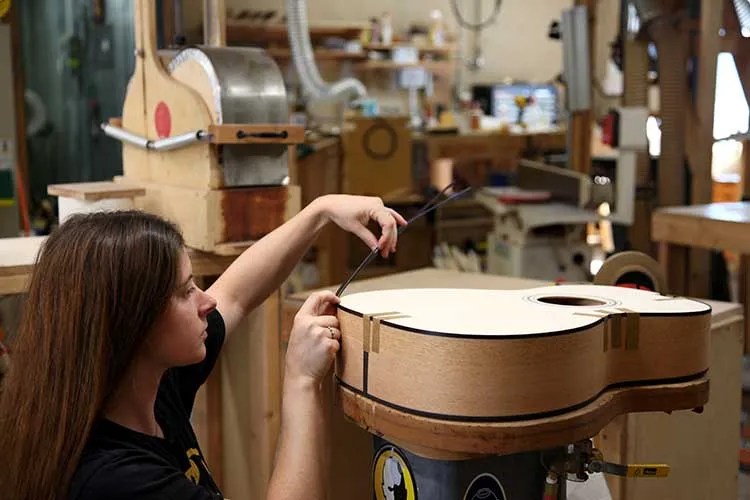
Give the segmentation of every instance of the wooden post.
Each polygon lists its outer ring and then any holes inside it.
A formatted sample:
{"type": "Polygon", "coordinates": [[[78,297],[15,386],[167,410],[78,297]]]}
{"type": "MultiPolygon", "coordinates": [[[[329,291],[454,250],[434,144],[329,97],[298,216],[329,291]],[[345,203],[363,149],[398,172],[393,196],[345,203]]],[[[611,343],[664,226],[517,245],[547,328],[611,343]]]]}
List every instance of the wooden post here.
{"type": "Polygon", "coordinates": [[[209,46],[220,47],[226,46],[226,12],[224,0],[204,0],[203,5],[203,17],[204,43],[209,46]]]}
{"type": "MultiPolygon", "coordinates": [[[[591,140],[593,120],[593,109],[573,112],[570,123],[572,135],[570,147],[573,149],[567,153],[572,156],[572,164],[574,169],[579,172],[588,173],[591,169],[591,140]]],[[[589,59],[590,74],[593,81],[595,56],[594,47],[595,30],[593,28],[595,24],[597,0],[575,0],[575,6],[586,6],[588,14],[589,59]]]]}
{"type": "MultiPolygon", "coordinates": [[[[648,43],[643,40],[624,39],[623,44],[623,67],[624,88],[623,99],[623,106],[648,106],[648,79],[647,75],[649,62],[648,49],[648,43]]],[[[649,254],[653,254],[650,232],[652,200],[638,199],[636,194],[636,207],[633,224],[628,228],[629,239],[632,249],[649,254]]],[[[648,152],[638,152],[636,159],[636,187],[651,187],[653,183],[650,173],[650,157],[648,152]]]]}
{"type": "Polygon", "coordinates": [[[161,20],[161,29],[163,48],[168,48],[174,45],[175,39],[177,34],[176,29],[174,4],[173,0],[163,0],[160,2],[161,20]]]}
{"type": "MultiPolygon", "coordinates": [[[[750,103],[750,39],[744,38],[741,33],[741,28],[736,14],[733,8],[726,8],[724,18],[726,34],[724,38],[724,49],[732,53],[746,100],[750,103]]],[[[743,139],[742,170],[741,177],[742,189],[741,194],[742,198],[750,198],[750,141],[743,139]]]]}
{"type": "MultiPolygon", "coordinates": [[[[720,50],[719,30],[722,26],[725,3],[714,0],[701,0],[700,41],[697,50],[698,54],[698,74],[697,85],[692,100],[694,104],[687,109],[689,117],[687,131],[688,161],[692,176],[690,204],[710,203],[712,198],[712,177],[711,172],[713,139],[713,122],[715,98],[716,68],[718,54],[720,50]]],[[[707,250],[692,250],[690,254],[689,294],[696,297],[707,297],[709,292],[710,274],[710,256],[707,250]]]]}
{"type": "Polygon", "coordinates": [[[224,349],[221,366],[223,411],[222,418],[224,431],[223,440],[223,456],[224,492],[230,498],[264,498],[272,469],[280,423],[281,389],[280,294],[276,292],[246,318],[232,335],[224,349]]]}
{"type": "Polygon", "coordinates": [[[685,108],[688,94],[687,67],[686,67],[688,52],[686,45],[687,39],[683,28],[667,22],[660,22],[649,30],[657,45],[659,53],[660,105],[660,113],[662,117],[662,135],[657,184],[658,188],[658,206],[670,206],[686,204],[685,189],[686,184],[685,165],[685,108]]]}
{"type": "Polygon", "coordinates": [[[25,89],[22,59],[20,10],[20,1],[13,4],[9,13],[11,38],[12,71],[14,82],[15,119],[16,159],[16,172],[18,189],[17,194],[21,227],[28,233],[30,229],[30,216],[28,203],[30,188],[28,184],[29,177],[28,172],[28,161],[26,145],[26,125],[24,89],[25,89]]]}

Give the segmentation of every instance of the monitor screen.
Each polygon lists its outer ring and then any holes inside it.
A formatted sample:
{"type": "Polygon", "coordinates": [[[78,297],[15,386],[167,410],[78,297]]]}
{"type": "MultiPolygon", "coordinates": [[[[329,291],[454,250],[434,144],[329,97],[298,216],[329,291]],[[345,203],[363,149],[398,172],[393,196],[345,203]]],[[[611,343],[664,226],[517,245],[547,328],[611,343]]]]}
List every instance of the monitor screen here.
{"type": "Polygon", "coordinates": [[[516,123],[518,116],[518,107],[515,102],[516,96],[533,96],[535,105],[538,106],[538,111],[542,116],[542,120],[549,124],[553,124],[557,122],[558,118],[558,102],[557,89],[551,84],[542,85],[524,84],[499,84],[492,87],[492,104],[491,115],[503,122],[516,123]]]}

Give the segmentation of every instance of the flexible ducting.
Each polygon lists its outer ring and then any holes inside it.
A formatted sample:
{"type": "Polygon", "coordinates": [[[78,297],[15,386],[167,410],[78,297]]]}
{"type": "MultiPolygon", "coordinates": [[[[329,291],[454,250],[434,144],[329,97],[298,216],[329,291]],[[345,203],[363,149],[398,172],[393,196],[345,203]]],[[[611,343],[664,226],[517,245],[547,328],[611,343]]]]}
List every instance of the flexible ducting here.
{"type": "Polygon", "coordinates": [[[323,81],[316,64],[310,39],[307,15],[306,0],[286,0],[286,8],[288,35],[290,43],[294,65],[298,73],[304,94],[310,100],[338,100],[342,99],[352,101],[366,96],[367,92],[365,87],[359,80],[352,78],[346,78],[331,84],[323,81]]]}
{"type": "Polygon", "coordinates": [[[740,25],[743,30],[750,30],[750,2],[747,0],[733,0],[733,3],[738,19],[740,25]]]}

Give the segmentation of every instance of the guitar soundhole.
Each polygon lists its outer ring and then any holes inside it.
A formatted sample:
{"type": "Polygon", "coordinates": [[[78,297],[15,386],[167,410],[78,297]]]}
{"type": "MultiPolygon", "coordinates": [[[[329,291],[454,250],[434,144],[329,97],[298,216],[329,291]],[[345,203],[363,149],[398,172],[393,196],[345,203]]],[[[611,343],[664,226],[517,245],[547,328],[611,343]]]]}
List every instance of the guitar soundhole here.
{"type": "Polygon", "coordinates": [[[606,302],[600,300],[582,297],[560,296],[549,296],[547,297],[540,297],[536,299],[540,302],[557,305],[572,306],[603,306],[607,304],[606,302]]]}

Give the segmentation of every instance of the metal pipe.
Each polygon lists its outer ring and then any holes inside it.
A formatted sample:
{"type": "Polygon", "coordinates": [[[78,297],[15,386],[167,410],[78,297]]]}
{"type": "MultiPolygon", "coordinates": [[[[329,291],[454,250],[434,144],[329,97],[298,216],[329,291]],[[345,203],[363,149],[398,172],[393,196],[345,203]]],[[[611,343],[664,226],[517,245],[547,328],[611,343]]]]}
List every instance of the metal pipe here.
{"type": "Polygon", "coordinates": [[[740,26],[743,31],[750,29],[750,3],[747,2],[747,0],[733,0],[733,3],[735,10],[740,26]]]}
{"type": "Polygon", "coordinates": [[[131,133],[105,122],[100,125],[105,134],[121,141],[122,142],[137,146],[144,149],[148,148],[149,140],[140,136],[131,133]]]}
{"type": "Polygon", "coordinates": [[[209,139],[209,134],[204,131],[200,130],[195,132],[191,132],[155,141],[149,141],[148,149],[156,151],[167,151],[181,148],[209,139]]]}
{"type": "Polygon", "coordinates": [[[129,132],[108,123],[103,123],[101,127],[105,134],[121,141],[144,149],[156,151],[167,151],[177,149],[188,146],[195,143],[208,140],[211,136],[208,132],[201,130],[194,132],[190,132],[167,138],[154,141],[148,139],[129,132]]]}

